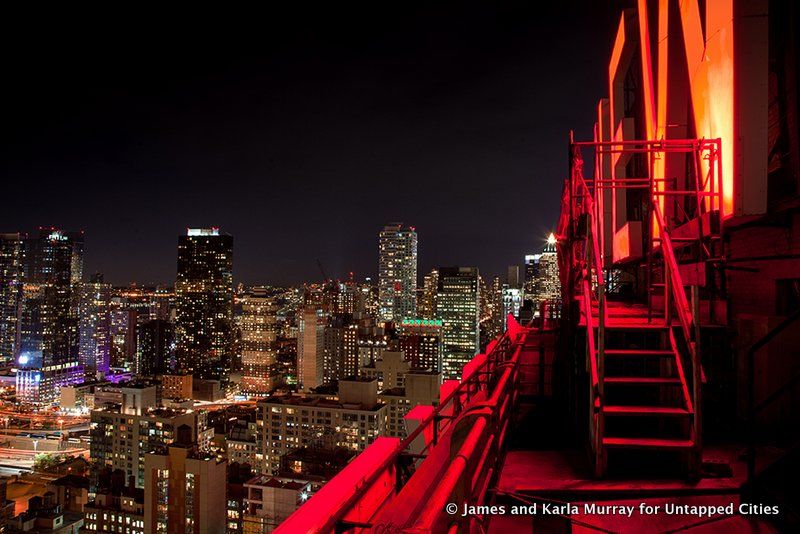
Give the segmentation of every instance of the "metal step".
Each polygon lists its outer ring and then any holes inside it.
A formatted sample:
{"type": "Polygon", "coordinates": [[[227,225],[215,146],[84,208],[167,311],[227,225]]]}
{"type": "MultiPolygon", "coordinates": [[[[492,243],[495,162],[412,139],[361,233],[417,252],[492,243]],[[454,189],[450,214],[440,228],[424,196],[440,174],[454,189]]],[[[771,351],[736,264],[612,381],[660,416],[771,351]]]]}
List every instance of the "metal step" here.
{"type": "Polygon", "coordinates": [[[605,377],[603,381],[607,384],[636,385],[680,385],[681,383],[680,378],[664,377],[643,377],[628,376],[624,377],[605,377]]]}
{"type": "Polygon", "coordinates": [[[607,415],[630,416],[665,416],[682,417],[692,415],[689,411],[684,408],[676,407],[654,406],[638,406],[616,405],[608,405],[603,408],[603,413],[607,415]]]}
{"type": "Polygon", "coordinates": [[[654,449],[670,450],[677,449],[681,450],[686,449],[691,449],[694,445],[693,440],[677,439],[643,438],[604,437],[603,440],[603,445],[607,447],[616,448],[654,449]]]}
{"type": "Polygon", "coordinates": [[[623,357],[667,357],[674,356],[674,352],[670,350],[642,349],[607,349],[603,352],[605,356],[623,357]]]}

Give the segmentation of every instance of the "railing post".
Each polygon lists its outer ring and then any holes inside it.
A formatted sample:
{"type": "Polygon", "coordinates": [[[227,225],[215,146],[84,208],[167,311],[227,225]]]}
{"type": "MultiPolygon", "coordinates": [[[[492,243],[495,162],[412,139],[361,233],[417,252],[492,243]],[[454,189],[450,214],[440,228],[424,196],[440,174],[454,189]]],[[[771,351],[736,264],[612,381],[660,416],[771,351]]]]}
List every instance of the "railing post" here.
{"type": "Polygon", "coordinates": [[[702,373],[701,344],[700,340],[701,334],[699,286],[691,285],[691,293],[694,333],[693,370],[693,404],[694,408],[693,423],[694,445],[694,455],[693,470],[695,475],[699,475],[702,464],[702,373]]]}
{"type": "Polygon", "coordinates": [[[597,351],[598,353],[597,359],[598,371],[598,395],[600,402],[598,413],[598,438],[600,469],[601,476],[604,476],[606,471],[606,452],[602,441],[604,434],[605,421],[604,412],[605,401],[604,396],[604,366],[605,358],[604,354],[605,320],[605,294],[604,285],[600,284],[598,288],[598,310],[599,318],[597,351]]]}
{"type": "Polygon", "coordinates": [[[664,260],[662,269],[663,273],[662,277],[664,281],[664,294],[663,292],[664,303],[665,325],[669,328],[671,328],[671,324],[672,316],[670,306],[671,306],[670,299],[671,284],[670,277],[667,271],[667,262],[664,260]]]}

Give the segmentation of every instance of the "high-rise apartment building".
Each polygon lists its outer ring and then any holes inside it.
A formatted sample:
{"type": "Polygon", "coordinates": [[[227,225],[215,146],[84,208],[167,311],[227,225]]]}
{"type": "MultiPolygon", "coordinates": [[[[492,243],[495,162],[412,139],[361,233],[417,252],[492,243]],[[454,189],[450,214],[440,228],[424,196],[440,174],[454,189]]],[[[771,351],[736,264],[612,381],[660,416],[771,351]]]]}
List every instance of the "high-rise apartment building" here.
{"type": "Polygon", "coordinates": [[[399,336],[399,346],[405,355],[406,360],[408,360],[412,369],[418,370],[441,371],[442,321],[437,319],[406,319],[400,323],[398,332],[399,336]]]}
{"type": "Polygon", "coordinates": [[[83,233],[71,233],[52,228],[40,228],[37,236],[24,239],[24,274],[18,326],[19,343],[15,355],[19,369],[17,373],[17,398],[25,403],[38,404],[49,404],[57,399],[61,386],[83,382],[83,370],[79,363],[78,346],[78,312],[76,288],[82,277],[83,247],[83,233]]]}
{"type": "Polygon", "coordinates": [[[416,316],[417,253],[417,233],[413,227],[404,227],[402,223],[393,223],[384,227],[379,236],[379,296],[380,316],[383,321],[398,321],[404,318],[416,316]]]}
{"type": "Polygon", "coordinates": [[[266,394],[275,386],[274,368],[276,351],[277,329],[277,315],[278,307],[274,298],[268,295],[267,291],[262,288],[255,288],[242,300],[242,309],[240,320],[242,367],[242,379],[241,388],[244,393],[251,394],[266,394]]]}
{"type": "Polygon", "coordinates": [[[439,277],[437,295],[437,316],[442,322],[442,374],[444,379],[459,379],[463,366],[479,351],[479,308],[480,304],[479,273],[477,267],[441,267],[439,271],[439,277]]]}
{"type": "Polygon", "coordinates": [[[492,281],[491,285],[488,289],[488,293],[484,299],[488,304],[490,311],[490,319],[485,324],[486,335],[489,340],[502,333],[505,323],[505,319],[503,307],[503,284],[499,276],[495,276],[492,281]]]}
{"type": "Polygon", "coordinates": [[[526,256],[526,274],[530,265],[531,274],[535,276],[530,280],[526,280],[526,290],[525,299],[533,301],[534,313],[538,313],[540,304],[545,301],[553,303],[561,299],[561,289],[555,236],[551,233],[541,254],[526,256]]]}
{"type": "Polygon", "coordinates": [[[520,310],[522,303],[522,292],[520,288],[516,287],[511,287],[508,283],[502,287],[502,331],[507,330],[507,321],[508,315],[512,315],[515,319],[519,317],[520,310]]]}
{"type": "Polygon", "coordinates": [[[297,360],[298,383],[302,385],[303,389],[308,390],[321,386],[324,382],[324,340],[325,318],[322,312],[313,305],[306,305],[298,311],[297,360]]]}
{"type": "Polygon", "coordinates": [[[218,228],[190,229],[185,236],[179,236],[177,271],[175,289],[177,301],[176,314],[176,354],[179,367],[192,372],[196,376],[203,379],[218,380],[227,385],[232,344],[233,300],[233,236],[220,233],[218,228]]]}
{"type": "Polygon", "coordinates": [[[350,273],[350,279],[344,282],[338,282],[338,294],[337,313],[352,314],[356,313],[358,305],[358,300],[357,296],[358,292],[358,286],[353,279],[350,273]]]}
{"type": "Polygon", "coordinates": [[[37,236],[25,239],[25,266],[23,298],[21,316],[21,338],[18,356],[27,360],[28,364],[35,362],[44,367],[70,362],[78,360],[77,300],[74,293],[75,287],[80,281],[82,273],[83,249],[83,234],[66,232],[53,228],[41,228],[37,236]]]}
{"type": "Polygon", "coordinates": [[[0,234],[0,362],[10,362],[15,356],[20,340],[19,321],[20,321],[22,290],[24,281],[25,259],[24,234],[16,233],[0,234]]]}
{"type": "Polygon", "coordinates": [[[540,254],[529,254],[524,256],[524,282],[523,286],[524,290],[524,296],[525,300],[532,300],[533,294],[534,296],[539,270],[539,264],[540,254]]]}
{"type": "Polygon", "coordinates": [[[135,372],[137,355],[137,329],[138,315],[136,310],[129,307],[127,302],[115,296],[112,300],[112,307],[110,313],[110,361],[112,367],[135,372]]]}
{"type": "Polygon", "coordinates": [[[206,429],[205,413],[192,410],[180,410],[158,407],[156,386],[137,384],[129,384],[118,387],[112,387],[100,394],[96,392],[95,404],[96,409],[91,412],[91,438],[90,455],[97,468],[123,469],[128,479],[132,479],[137,487],[144,487],[145,482],[144,463],[145,454],[159,449],[174,442],[178,436],[178,427],[186,426],[194,444],[202,444],[207,434],[206,429]]]}
{"type": "Polygon", "coordinates": [[[335,383],[338,379],[343,377],[343,373],[345,356],[345,333],[349,325],[351,316],[342,314],[334,314],[329,318],[323,334],[323,383],[330,384],[335,383]]]}
{"type": "Polygon", "coordinates": [[[102,275],[96,274],[87,282],[78,284],[79,362],[84,368],[86,375],[93,378],[99,373],[103,375],[107,374],[110,368],[111,324],[111,285],[104,283],[102,275]]]}
{"type": "Polygon", "coordinates": [[[422,289],[420,294],[420,298],[418,304],[418,317],[424,319],[435,319],[436,315],[436,296],[438,284],[438,270],[434,268],[431,272],[424,276],[422,289]]]}
{"type": "Polygon", "coordinates": [[[342,356],[341,373],[340,378],[345,378],[354,376],[358,373],[359,359],[358,343],[359,335],[359,329],[357,324],[351,323],[344,328],[342,334],[342,356]]]}
{"type": "Polygon", "coordinates": [[[140,324],[137,330],[136,347],[137,374],[144,376],[153,376],[167,373],[171,371],[174,345],[174,325],[169,321],[162,319],[151,319],[140,324]]]}
{"type": "Polygon", "coordinates": [[[276,475],[281,468],[281,457],[296,449],[307,447],[330,449],[340,447],[354,451],[362,451],[379,436],[385,434],[387,407],[377,401],[377,382],[373,380],[341,380],[339,384],[339,396],[337,401],[316,396],[274,395],[258,402],[260,423],[262,427],[262,455],[264,462],[262,472],[276,475]]]}
{"type": "MultiPolygon", "coordinates": [[[[157,452],[145,454],[145,492],[144,515],[145,532],[176,534],[226,533],[226,497],[227,461],[199,451],[189,442],[179,439],[177,443],[157,452]]],[[[178,432],[182,433],[187,429],[179,427],[178,432]]]]}

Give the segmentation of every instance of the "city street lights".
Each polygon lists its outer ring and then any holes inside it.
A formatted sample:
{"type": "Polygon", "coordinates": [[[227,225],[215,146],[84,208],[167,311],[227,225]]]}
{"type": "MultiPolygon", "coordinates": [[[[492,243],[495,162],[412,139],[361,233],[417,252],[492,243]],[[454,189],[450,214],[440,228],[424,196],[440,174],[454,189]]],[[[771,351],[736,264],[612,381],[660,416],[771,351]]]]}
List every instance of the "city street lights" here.
{"type": "Polygon", "coordinates": [[[39,441],[37,440],[33,440],[34,450],[36,453],[38,450],[38,445],[39,441]]]}

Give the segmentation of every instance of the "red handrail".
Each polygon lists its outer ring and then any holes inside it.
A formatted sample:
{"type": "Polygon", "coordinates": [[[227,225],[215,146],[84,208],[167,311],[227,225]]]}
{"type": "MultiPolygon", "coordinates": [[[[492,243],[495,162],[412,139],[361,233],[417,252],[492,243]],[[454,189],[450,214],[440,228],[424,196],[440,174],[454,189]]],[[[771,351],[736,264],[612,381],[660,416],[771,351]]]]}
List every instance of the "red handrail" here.
{"type": "Polygon", "coordinates": [[[670,286],[681,328],[689,350],[693,365],[696,363],[695,341],[692,334],[694,323],[697,319],[693,317],[685,292],[684,285],[679,273],[678,266],[671,240],[667,231],[664,219],[659,206],[655,199],[651,198],[652,205],[661,239],[661,249],[664,260],[665,275],[669,276],[670,286]]]}

